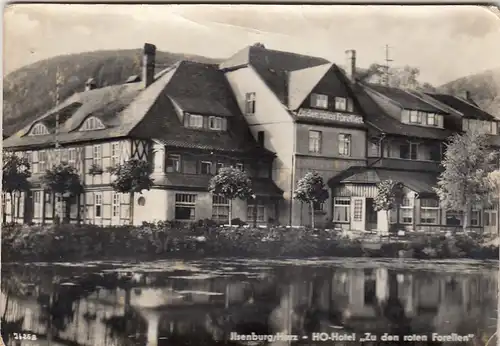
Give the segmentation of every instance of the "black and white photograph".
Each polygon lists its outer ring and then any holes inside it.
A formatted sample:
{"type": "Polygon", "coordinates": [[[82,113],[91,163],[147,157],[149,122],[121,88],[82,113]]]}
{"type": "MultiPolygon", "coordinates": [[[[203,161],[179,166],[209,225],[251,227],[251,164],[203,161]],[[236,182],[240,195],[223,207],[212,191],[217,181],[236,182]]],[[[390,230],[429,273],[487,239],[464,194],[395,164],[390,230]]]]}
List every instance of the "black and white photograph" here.
{"type": "Polygon", "coordinates": [[[3,32],[3,66],[1,238],[1,336],[5,346],[335,346],[380,345],[499,346],[500,137],[500,7],[481,5],[219,4],[106,4],[18,3],[5,6],[3,32]]]}

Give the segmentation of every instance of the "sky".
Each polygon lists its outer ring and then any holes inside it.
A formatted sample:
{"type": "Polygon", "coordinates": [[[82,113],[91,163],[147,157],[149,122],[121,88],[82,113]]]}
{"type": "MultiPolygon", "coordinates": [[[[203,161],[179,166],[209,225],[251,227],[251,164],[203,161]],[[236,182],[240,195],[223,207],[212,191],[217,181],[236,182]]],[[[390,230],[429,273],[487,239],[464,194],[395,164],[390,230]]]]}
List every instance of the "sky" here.
{"type": "Polygon", "coordinates": [[[500,11],[474,6],[399,6],[325,5],[93,5],[41,4],[14,4],[4,10],[4,75],[25,65],[54,56],[96,50],[141,48],[145,42],[156,44],[157,50],[200,55],[216,58],[227,58],[246,46],[259,42],[269,48],[322,57],[341,65],[347,63],[345,51],[352,48],[357,51],[358,66],[367,67],[372,63],[384,63],[387,44],[392,67],[408,65],[420,68],[420,81],[438,85],[471,74],[500,67],[500,11]]]}

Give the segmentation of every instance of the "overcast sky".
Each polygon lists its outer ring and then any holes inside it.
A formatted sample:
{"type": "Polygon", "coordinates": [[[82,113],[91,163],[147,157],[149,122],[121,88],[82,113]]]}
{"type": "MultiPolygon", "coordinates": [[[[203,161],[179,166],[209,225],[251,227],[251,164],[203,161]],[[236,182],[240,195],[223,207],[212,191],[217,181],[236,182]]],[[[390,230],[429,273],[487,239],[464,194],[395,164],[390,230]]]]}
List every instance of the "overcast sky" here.
{"type": "Polygon", "coordinates": [[[261,41],[267,48],[320,56],[342,65],[346,62],[345,49],[357,49],[359,66],[365,67],[374,62],[382,63],[385,57],[385,45],[389,44],[394,66],[410,65],[421,68],[421,80],[437,85],[469,74],[500,67],[500,14],[489,9],[471,6],[362,6],[332,5],[326,6],[270,5],[101,5],[19,4],[6,8],[4,16],[4,74],[28,64],[57,55],[105,49],[123,49],[140,48],[146,42],[155,44],[159,50],[195,54],[218,58],[227,57],[247,45],[261,41]]]}

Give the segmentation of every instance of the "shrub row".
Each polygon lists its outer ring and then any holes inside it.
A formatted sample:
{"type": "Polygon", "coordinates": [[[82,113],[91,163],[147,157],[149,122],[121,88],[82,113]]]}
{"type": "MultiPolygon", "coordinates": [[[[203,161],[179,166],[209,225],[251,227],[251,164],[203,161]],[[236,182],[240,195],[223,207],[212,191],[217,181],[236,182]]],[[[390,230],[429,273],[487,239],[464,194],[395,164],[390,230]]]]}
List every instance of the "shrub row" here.
{"type": "Polygon", "coordinates": [[[4,226],[2,230],[2,261],[69,261],[119,259],[151,260],[165,258],[228,257],[319,257],[323,256],[342,257],[401,257],[427,259],[457,258],[498,259],[498,247],[486,247],[481,245],[481,240],[462,236],[447,237],[438,235],[417,236],[408,241],[389,242],[375,248],[364,245],[362,241],[350,239],[332,231],[282,227],[268,228],[221,228],[202,222],[185,227],[174,223],[163,222],[154,224],[145,224],[139,227],[127,226],[103,227],[91,225],[25,226],[18,225],[4,226]]]}

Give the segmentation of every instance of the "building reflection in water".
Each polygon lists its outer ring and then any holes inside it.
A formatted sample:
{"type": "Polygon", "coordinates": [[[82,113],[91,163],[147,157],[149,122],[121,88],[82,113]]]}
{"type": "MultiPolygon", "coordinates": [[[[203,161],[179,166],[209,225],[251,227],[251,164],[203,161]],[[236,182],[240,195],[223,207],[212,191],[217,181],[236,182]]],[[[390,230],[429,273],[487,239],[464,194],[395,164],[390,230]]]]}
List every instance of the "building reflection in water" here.
{"type": "Polygon", "coordinates": [[[120,274],[106,272],[59,276],[57,280],[35,267],[13,268],[3,267],[1,308],[2,316],[2,335],[8,338],[8,344],[15,345],[12,332],[35,333],[39,339],[38,344],[57,345],[70,342],[76,345],[102,346],[125,345],[231,345],[229,338],[231,332],[265,334],[278,333],[308,335],[313,332],[333,332],[338,331],[404,334],[437,332],[446,334],[458,331],[462,334],[491,335],[496,330],[497,276],[495,269],[472,273],[435,273],[427,271],[389,270],[383,267],[364,269],[293,267],[278,267],[270,270],[267,277],[247,278],[224,276],[201,279],[174,277],[172,273],[120,274]]]}

